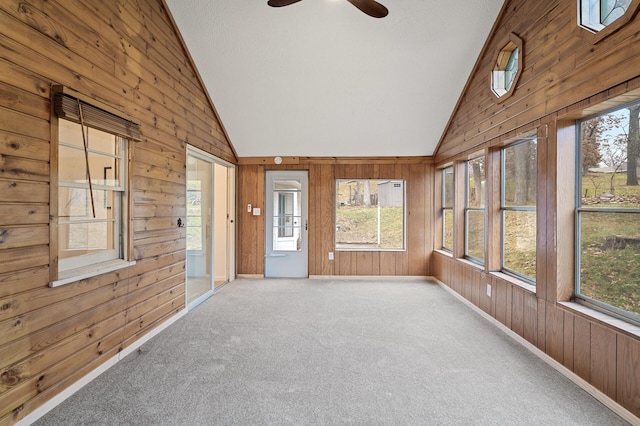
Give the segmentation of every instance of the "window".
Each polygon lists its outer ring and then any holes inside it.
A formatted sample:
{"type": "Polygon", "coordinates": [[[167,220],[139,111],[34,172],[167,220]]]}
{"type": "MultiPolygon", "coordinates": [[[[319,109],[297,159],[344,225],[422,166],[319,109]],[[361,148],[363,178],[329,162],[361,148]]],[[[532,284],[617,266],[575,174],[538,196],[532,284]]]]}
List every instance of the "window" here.
{"type": "Polygon", "coordinates": [[[484,222],[485,202],[485,164],[484,155],[470,160],[466,162],[466,195],[465,218],[465,256],[479,263],[484,263],[485,241],[485,226],[484,222]]]}
{"type": "Polygon", "coordinates": [[[441,171],[442,177],[442,244],[442,248],[452,252],[453,249],[453,218],[454,214],[453,210],[454,198],[454,176],[453,167],[447,167],[441,171]]]}
{"type": "Polygon", "coordinates": [[[581,26],[596,32],[601,30],[623,16],[631,4],[631,0],[579,0],[579,13],[581,26]]]}
{"type": "Polygon", "coordinates": [[[502,148],[501,216],[502,240],[501,248],[502,270],[531,282],[535,282],[536,274],[536,195],[537,163],[537,139],[525,139],[502,148]]]}
{"type": "Polygon", "coordinates": [[[640,148],[640,101],[578,122],[578,147],[579,157],[577,199],[577,233],[576,299],[635,321],[640,321],[640,187],[638,183],[640,148]]]}
{"type": "Polygon", "coordinates": [[[522,40],[514,34],[510,34],[508,41],[506,41],[503,48],[499,51],[494,59],[494,67],[491,76],[491,88],[493,93],[499,98],[505,98],[512,94],[519,76],[521,67],[522,44],[522,40]]]}
{"type": "Polygon", "coordinates": [[[188,251],[200,251],[205,250],[205,234],[202,229],[210,225],[208,218],[208,210],[207,205],[208,195],[211,191],[210,187],[211,177],[211,164],[208,162],[195,156],[189,155],[187,161],[187,189],[186,236],[186,245],[188,251]],[[205,201],[203,210],[203,196],[205,201]]]}
{"type": "Polygon", "coordinates": [[[405,246],[405,182],[401,180],[336,180],[336,223],[335,238],[337,250],[403,250],[405,246]]]}
{"type": "Polygon", "coordinates": [[[80,124],[60,119],[59,124],[59,144],[58,151],[59,161],[58,218],[59,270],[73,269],[88,263],[93,263],[120,258],[121,254],[119,229],[122,218],[122,194],[124,190],[123,176],[124,153],[126,142],[122,138],[88,127],[84,130],[87,146],[85,150],[80,124]],[[91,175],[91,188],[87,177],[91,175]]]}
{"type": "Polygon", "coordinates": [[[57,278],[87,274],[88,268],[99,270],[107,262],[126,259],[124,247],[125,241],[127,195],[127,139],[140,138],[138,125],[87,103],[78,95],[68,89],[54,88],[54,106],[57,116],[58,141],[57,152],[57,188],[53,188],[57,199],[57,222],[51,231],[57,233],[57,248],[52,247],[52,252],[58,259],[57,278]]]}

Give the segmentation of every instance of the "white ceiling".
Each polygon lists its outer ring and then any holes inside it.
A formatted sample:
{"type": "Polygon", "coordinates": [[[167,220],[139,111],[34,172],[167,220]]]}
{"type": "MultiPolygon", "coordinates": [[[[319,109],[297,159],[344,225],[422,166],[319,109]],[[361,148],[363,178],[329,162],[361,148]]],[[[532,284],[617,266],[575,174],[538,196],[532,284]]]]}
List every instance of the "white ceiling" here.
{"type": "Polygon", "coordinates": [[[307,0],[282,8],[269,7],[266,0],[166,0],[168,5],[239,157],[269,156],[421,156],[433,153],[489,32],[503,4],[503,0],[380,0],[389,10],[389,15],[381,19],[371,18],[343,0],[307,0]]]}

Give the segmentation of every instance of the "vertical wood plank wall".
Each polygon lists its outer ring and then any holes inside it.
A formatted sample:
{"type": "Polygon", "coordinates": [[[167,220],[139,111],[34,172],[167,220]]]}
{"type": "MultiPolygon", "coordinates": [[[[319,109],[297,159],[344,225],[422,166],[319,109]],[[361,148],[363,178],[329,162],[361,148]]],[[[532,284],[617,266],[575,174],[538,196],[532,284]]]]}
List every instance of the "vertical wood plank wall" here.
{"type": "Polygon", "coordinates": [[[181,309],[185,307],[185,229],[176,227],[177,218],[185,218],[185,159],[187,142],[230,162],[237,161],[161,0],[57,2],[38,0],[24,2],[0,1],[0,425],[13,424],[181,309]],[[49,289],[49,215],[58,213],[49,211],[50,147],[50,85],[63,84],[140,120],[143,141],[130,144],[132,207],[133,250],[136,263],[133,267],[49,289]]]}
{"type": "Polygon", "coordinates": [[[538,162],[538,251],[537,286],[536,293],[439,251],[432,256],[433,275],[630,411],[640,418],[640,337],[566,307],[557,302],[568,301],[573,293],[573,197],[566,183],[575,180],[566,164],[574,163],[573,147],[575,134],[572,120],[640,97],[640,19],[637,15],[625,26],[595,44],[590,33],[577,27],[577,2],[573,0],[532,1],[528,0],[507,0],[446,129],[434,158],[435,166],[440,166],[456,160],[464,160],[469,153],[482,149],[499,147],[506,141],[520,134],[538,129],[548,132],[548,138],[539,139],[538,162]],[[489,81],[495,51],[502,49],[510,31],[523,39],[522,73],[512,96],[498,103],[490,90],[489,81]],[[492,284],[492,297],[487,297],[486,284],[492,284]]]}
{"type": "Polygon", "coordinates": [[[430,255],[432,248],[431,191],[433,187],[433,173],[430,159],[393,160],[383,159],[349,159],[332,160],[308,158],[301,159],[295,164],[280,165],[254,164],[241,164],[238,168],[239,179],[238,208],[238,234],[237,238],[238,256],[238,274],[264,275],[264,215],[256,217],[246,211],[247,203],[264,210],[265,170],[273,169],[309,170],[309,275],[413,276],[425,276],[429,274],[430,255]],[[335,251],[334,242],[335,218],[335,179],[383,179],[387,178],[405,179],[407,195],[407,249],[403,251],[335,251]],[[334,251],[334,260],[329,260],[328,253],[334,251]]]}

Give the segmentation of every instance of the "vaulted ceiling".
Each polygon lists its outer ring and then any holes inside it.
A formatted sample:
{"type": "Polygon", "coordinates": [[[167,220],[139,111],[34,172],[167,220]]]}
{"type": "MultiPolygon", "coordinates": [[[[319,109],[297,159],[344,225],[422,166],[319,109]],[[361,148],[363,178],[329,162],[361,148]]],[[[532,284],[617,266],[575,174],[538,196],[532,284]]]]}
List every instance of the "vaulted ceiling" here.
{"type": "Polygon", "coordinates": [[[269,7],[266,0],[165,0],[232,142],[240,157],[267,156],[418,156],[431,155],[436,147],[493,24],[504,0],[379,0],[390,10],[387,17],[378,19],[367,16],[345,0],[307,0],[282,8],[269,7]]]}

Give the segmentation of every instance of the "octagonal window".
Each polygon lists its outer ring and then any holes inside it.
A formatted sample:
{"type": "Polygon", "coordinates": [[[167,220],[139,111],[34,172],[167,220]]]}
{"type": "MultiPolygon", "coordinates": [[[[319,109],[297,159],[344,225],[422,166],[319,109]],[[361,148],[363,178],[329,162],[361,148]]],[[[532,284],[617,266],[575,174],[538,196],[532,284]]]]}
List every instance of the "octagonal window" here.
{"type": "Polygon", "coordinates": [[[632,1],[633,0],[579,0],[580,18],[580,22],[581,26],[596,32],[600,31],[613,22],[624,16],[632,1]]]}
{"type": "Polygon", "coordinates": [[[491,77],[491,88],[494,94],[499,98],[505,97],[506,95],[511,94],[515,86],[520,73],[522,63],[521,59],[522,53],[522,41],[515,35],[511,34],[508,41],[496,56],[494,63],[494,68],[491,77]]]}

